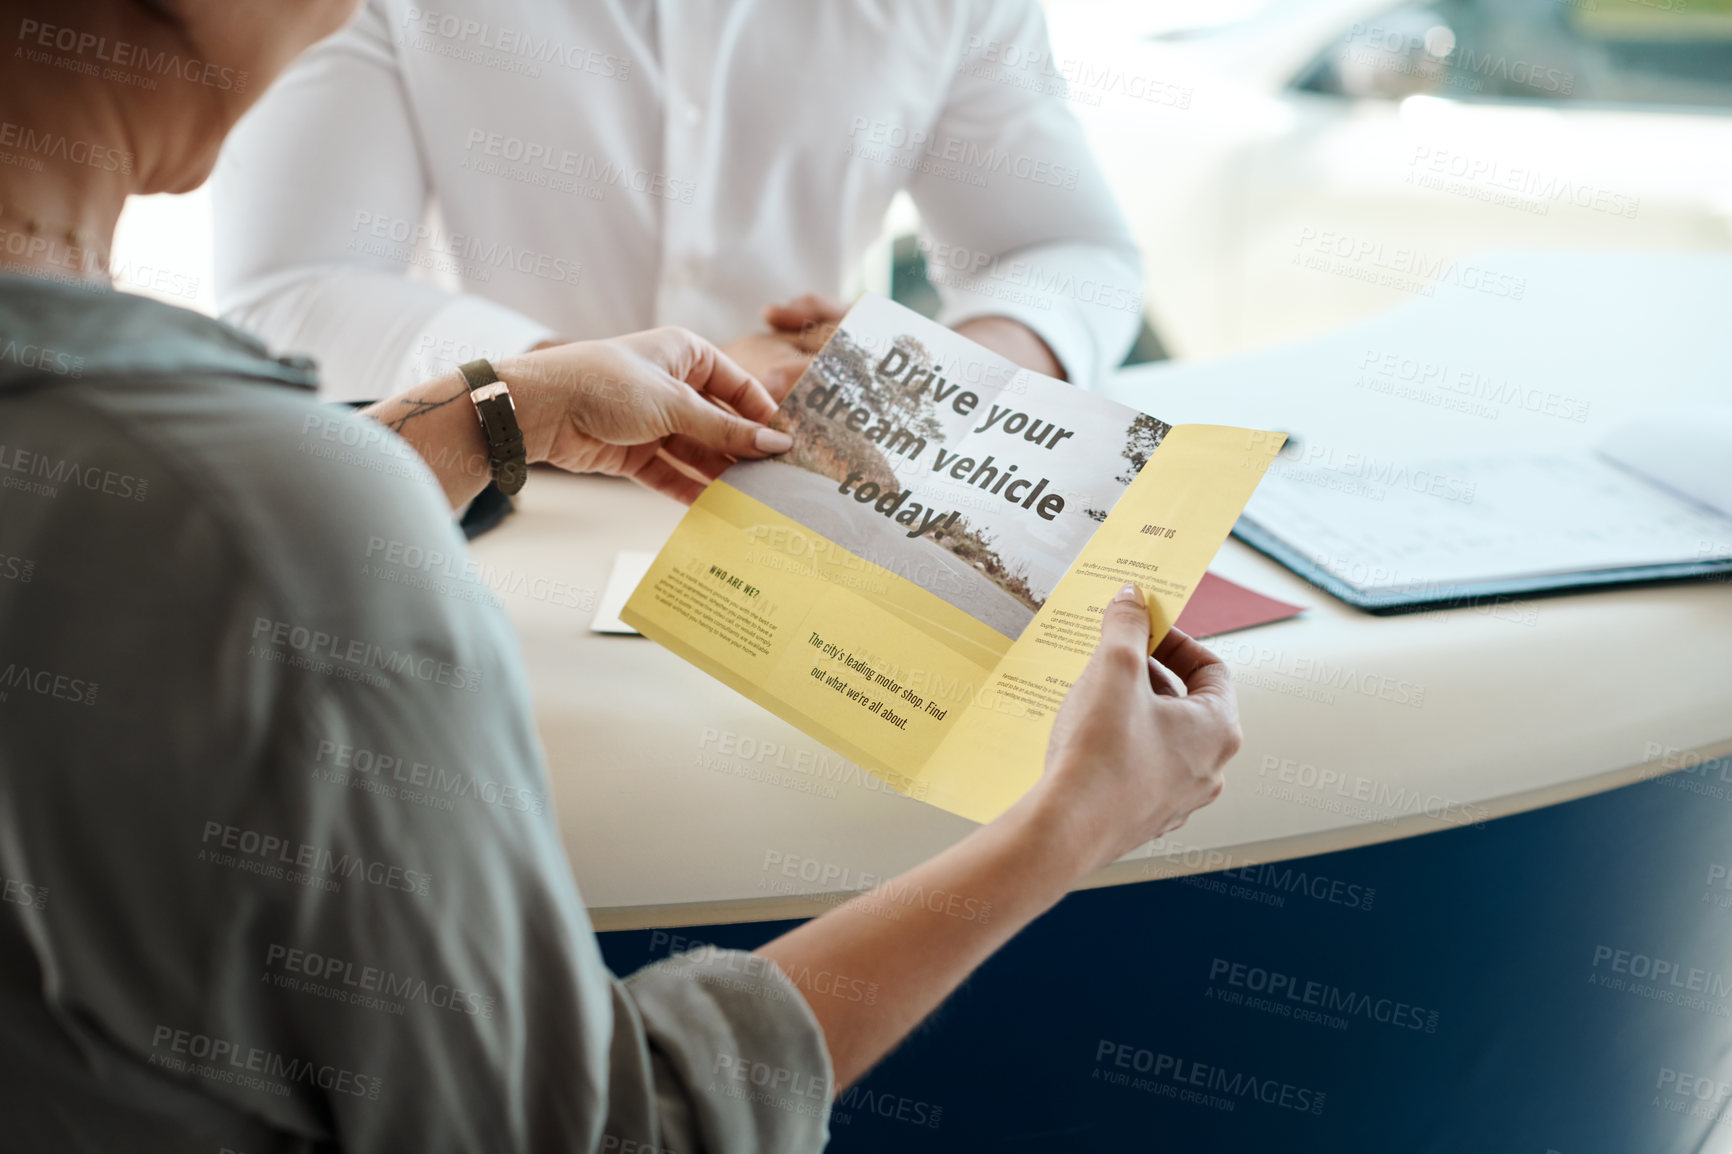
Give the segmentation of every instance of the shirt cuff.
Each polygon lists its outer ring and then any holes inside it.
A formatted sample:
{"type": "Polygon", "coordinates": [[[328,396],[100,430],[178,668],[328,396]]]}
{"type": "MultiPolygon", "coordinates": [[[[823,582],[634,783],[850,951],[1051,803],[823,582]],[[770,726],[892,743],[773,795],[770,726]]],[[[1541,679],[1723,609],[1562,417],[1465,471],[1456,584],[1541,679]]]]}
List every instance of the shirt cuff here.
{"type": "Polygon", "coordinates": [[[833,1072],[823,1032],[799,990],[770,959],[749,953],[705,948],[644,968],[622,983],[641,1018],[656,1070],[662,1146],[673,1150],[738,1151],[794,1154],[821,1151],[828,1139],[828,1121],[835,1094],[833,1072]]]}
{"type": "Polygon", "coordinates": [[[525,352],[541,342],[558,338],[554,330],[512,309],[477,296],[458,295],[432,315],[413,336],[391,393],[398,392],[427,380],[454,371],[459,365],[480,358],[495,360],[525,352]]]}
{"type": "Polygon", "coordinates": [[[1085,389],[1098,389],[1134,342],[1142,317],[1142,280],[1137,265],[1111,251],[1083,245],[1046,245],[999,257],[981,271],[959,270],[942,265],[927,272],[944,302],[937,319],[949,328],[979,317],[1001,316],[1017,320],[1041,338],[1064,368],[1070,382],[1085,389]]]}
{"type": "Polygon", "coordinates": [[[520,353],[558,334],[515,310],[473,295],[459,294],[397,276],[353,269],[329,270],[296,270],[261,279],[224,304],[223,319],[262,338],[275,351],[308,353],[317,361],[321,400],[371,403],[448,372],[467,360],[520,353]]]}

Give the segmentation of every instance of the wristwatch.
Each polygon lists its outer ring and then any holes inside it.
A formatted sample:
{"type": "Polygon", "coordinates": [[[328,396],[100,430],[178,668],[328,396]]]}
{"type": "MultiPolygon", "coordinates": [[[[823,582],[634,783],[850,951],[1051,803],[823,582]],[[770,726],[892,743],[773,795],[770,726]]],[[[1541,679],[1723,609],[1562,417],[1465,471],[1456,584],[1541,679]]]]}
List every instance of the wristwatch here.
{"type": "Polygon", "coordinates": [[[484,358],[459,365],[459,371],[467,383],[488,446],[493,479],[503,494],[514,495],[522,489],[527,477],[527,459],[524,441],[508,386],[500,379],[491,363],[484,358]]]}

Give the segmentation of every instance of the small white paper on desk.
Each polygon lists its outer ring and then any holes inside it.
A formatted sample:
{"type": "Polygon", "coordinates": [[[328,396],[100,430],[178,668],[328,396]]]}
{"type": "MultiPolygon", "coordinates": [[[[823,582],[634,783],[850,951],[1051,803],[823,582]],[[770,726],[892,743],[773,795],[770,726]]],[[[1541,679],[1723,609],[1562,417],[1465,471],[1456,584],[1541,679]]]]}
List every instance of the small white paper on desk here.
{"type": "Polygon", "coordinates": [[[1732,521],[1584,450],[1576,453],[1392,464],[1379,470],[1318,468],[1277,460],[1247,507],[1246,516],[1343,580],[1364,590],[1408,589],[1732,557],[1732,521]]]}
{"type": "Polygon", "coordinates": [[[657,554],[638,551],[622,551],[617,554],[613,568],[590,626],[591,631],[610,634],[639,635],[637,631],[620,619],[620,613],[639,583],[644,579],[657,554]]]}

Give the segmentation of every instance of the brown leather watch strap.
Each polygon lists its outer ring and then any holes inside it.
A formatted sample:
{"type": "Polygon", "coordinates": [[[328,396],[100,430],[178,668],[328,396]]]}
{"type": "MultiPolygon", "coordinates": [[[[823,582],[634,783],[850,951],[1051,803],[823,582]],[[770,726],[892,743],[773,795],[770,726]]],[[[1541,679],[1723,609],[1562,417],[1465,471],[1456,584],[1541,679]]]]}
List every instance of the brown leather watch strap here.
{"type": "Polygon", "coordinates": [[[512,496],[521,490],[527,478],[527,459],[523,435],[515,414],[515,407],[508,386],[501,380],[489,360],[479,359],[459,366],[459,372],[465,379],[488,445],[493,478],[501,491],[512,496]]]}

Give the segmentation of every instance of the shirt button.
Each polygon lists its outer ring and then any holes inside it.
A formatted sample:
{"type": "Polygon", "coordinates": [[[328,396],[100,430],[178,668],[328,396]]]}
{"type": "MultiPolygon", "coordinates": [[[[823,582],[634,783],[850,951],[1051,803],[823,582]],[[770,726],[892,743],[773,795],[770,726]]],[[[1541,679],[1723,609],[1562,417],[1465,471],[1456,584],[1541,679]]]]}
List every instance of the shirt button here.
{"type": "Polygon", "coordinates": [[[696,127],[703,121],[703,110],[695,101],[686,101],[682,110],[685,121],[689,126],[696,127]]]}

